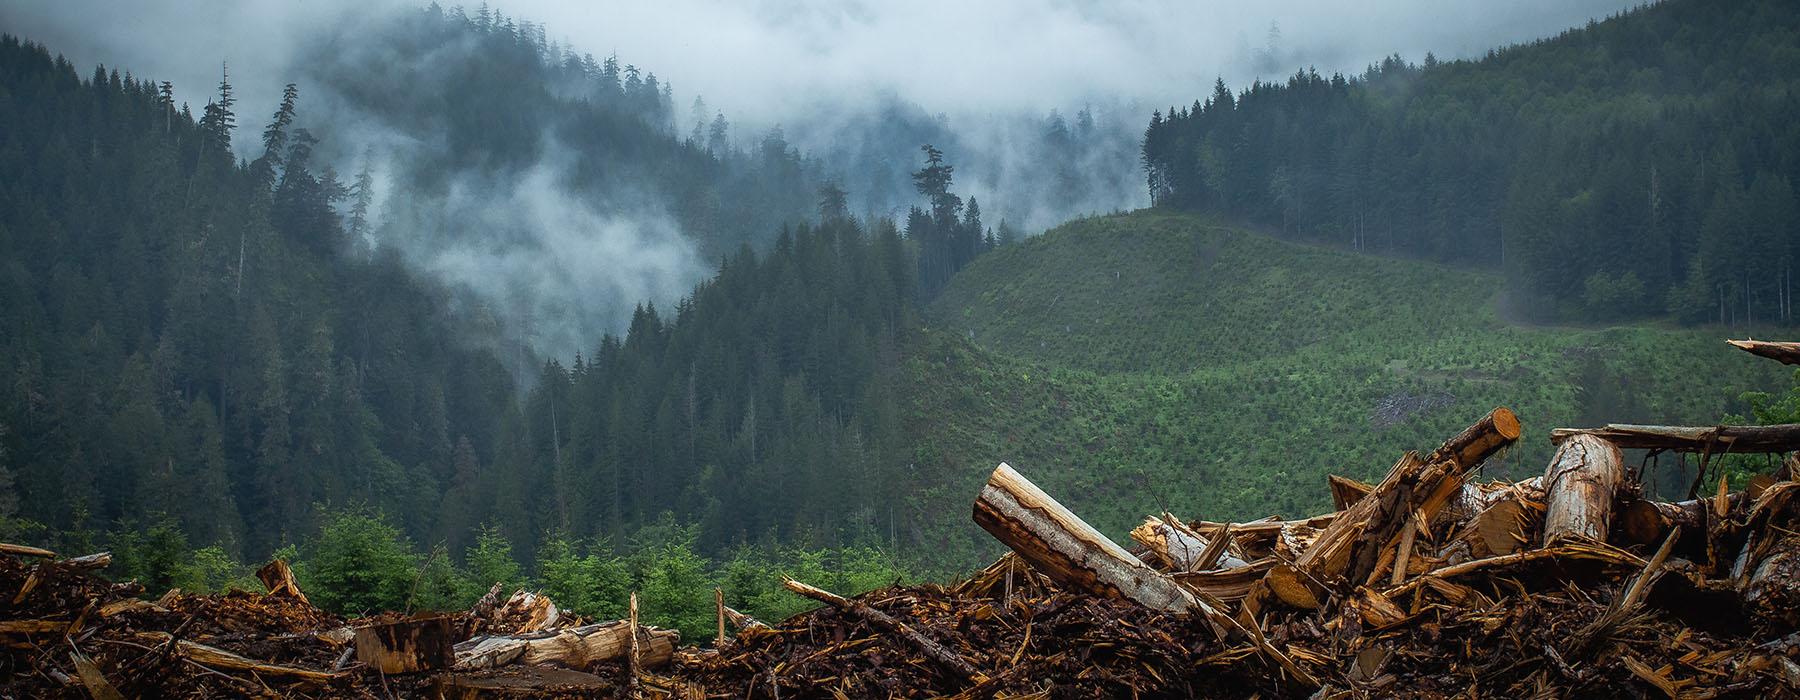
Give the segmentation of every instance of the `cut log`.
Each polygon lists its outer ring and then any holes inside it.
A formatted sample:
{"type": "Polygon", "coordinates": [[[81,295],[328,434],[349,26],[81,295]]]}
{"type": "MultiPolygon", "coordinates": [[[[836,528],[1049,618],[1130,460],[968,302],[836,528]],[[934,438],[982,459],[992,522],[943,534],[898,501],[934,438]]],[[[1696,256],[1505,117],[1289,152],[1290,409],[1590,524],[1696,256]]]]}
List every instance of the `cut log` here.
{"type": "Polygon", "coordinates": [[[980,683],[988,678],[954,652],[931,640],[905,624],[884,613],[858,601],[853,601],[787,577],[783,577],[783,584],[789,591],[825,603],[856,616],[889,633],[896,635],[910,644],[942,668],[970,683],[980,683]]]}
{"type": "Polygon", "coordinates": [[[1623,458],[1619,448],[1607,441],[1592,435],[1576,435],[1563,442],[1551,461],[1545,476],[1547,507],[1544,529],[1544,543],[1549,546],[1571,537],[1580,537],[1599,542],[1605,542],[1610,527],[1614,500],[1624,479],[1623,458]]]}
{"type": "Polygon", "coordinates": [[[425,618],[373,625],[357,628],[354,637],[358,660],[370,667],[380,669],[383,673],[394,674],[446,668],[453,662],[452,622],[448,617],[434,616],[425,618]]]}
{"type": "Polygon", "coordinates": [[[106,568],[111,564],[112,556],[109,551],[65,559],[56,562],[56,566],[94,571],[106,568]]]}
{"type": "Polygon", "coordinates": [[[1792,342],[1773,342],[1749,340],[1740,341],[1728,340],[1729,344],[1750,353],[1789,365],[1800,364],[1800,343],[1792,342]]]}
{"type": "MultiPolygon", "coordinates": [[[[526,664],[556,663],[572,668],[584,668],[603,661],[612,660],[631,653],[633,647],[632,626],[628,620],[561,629],[550,635],[528,640],[518,660],[526,664]]],[[[638,666],[647,667],[662,665],[672,659],[674,648],[679,639],[677,630],[639,627],[636,649],[639,656],[638,666]]]]}
{"type": "MultiPolygon", "coordinates": [[[[1343,577],[1350,566],[1357,541],[1365,539],[1384,543],[1390,534],[1396,534],[1407,519],[1399,514],[1406,512],[1410,495],[1426,468],[1415,453],[1409,451],[1391,469],[1378,486],[1331,522],[1295,561],[1295,566],[1316,580],[1329,581],[1343,577]],[[1375,538],[1366,538],[1374,530],[1383,531],[1375,538]]],[[[1366,569],[1361,574],[1351,573],[1350,578],[1359,582],[1369,573],[1366,569]]],[[[1370,555],[1368,567],[1374,568],[1375,557],[1370,555]]]]}
{"type": "Polygon", "coordinates": [[[973,521],[1025,559],[1031,566],[1059,583],[1105,597],[1128,600],[1152,609],[1182,611],[1200,607],[1210,614],[1217,614],[1174,580],[1137,561],[1131,554],[1086,523],[1003,462],[993,472],[973,505],[973,521]]]}
{"type": "Polygon", "coordinates": [[[279,597],[288,597],[304,603],[309,603],[308,599],[300,589],[289,565],[283,559],[275,559],[257,571],[256,575],[266,587],[269,595],[279,597]]]}
{"type": "Polygon", "coordinates": [[[1496,407],[1477,422],[1449,440],[1422,460],[1426,464],[1447,460],[1455,464],[1461,473],[1470,470],[1500,450],[1516,441],[1522,434],[1521,426],[1515,414],[1505,407],[1496,407]]]}
{"type": "Polygon", "coordinates": [[[1800,450],[1800,424],[1752,426],[1667,426],[1611,424],[1602,428],[1586,429],[1559,428],[1552,431],[1551,442],[1559,445],[1577,435],[1590,435],[1606,440],[1621,449],[1652,449],[1713,454],[1774,453],[1800,450]]]}
{"type": "Polygon", "coordinates": [[[1483,548],[1490,555],[1501,555],[1512,554],[1529,542],[1530,536],[1528,527],[1529,511],[1522,501],[1514,499],[1505,499],[1496,502],[1482,511],[1476,516],[1474,524],[1483,548]]]}
{"type": "MultiPolygon", "coordinates": [[[[1673,527],[1680,527],[1689,532],[1705,532],[1708,520],[1706,510],[1712,499],[1701,499],[1677,502],[1649,501],[1630,497],[1617,510],[1614,517],[1615,531],[1624,543],[1641,545],[1659,542],[1673,527]]],[[[1741,499],[1742,494],[1732,494],[1728,497],[1734,500],[1741,499]]]]}
{"type": "Polygon", "coordinates": [[[0,553],[24,556],[31,556],[51,559],[55,559],[55,554],[49,550],[28,546],[0,543],[0,553]]]}

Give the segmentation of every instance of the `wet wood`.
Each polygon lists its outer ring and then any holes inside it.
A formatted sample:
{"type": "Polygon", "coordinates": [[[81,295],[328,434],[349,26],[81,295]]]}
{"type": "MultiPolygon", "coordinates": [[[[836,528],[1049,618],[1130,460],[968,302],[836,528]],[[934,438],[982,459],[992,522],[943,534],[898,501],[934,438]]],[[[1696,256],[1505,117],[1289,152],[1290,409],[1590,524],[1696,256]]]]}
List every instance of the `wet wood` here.
{"type": "Polygon", "coordinates": [[[24,556],[40,557],[50,559],[55,559],[55,554],[49,550],[29,546],[0,543],[0,553],[24,556]]]}
{"type": "Polygon", "coordinates": [[[1619,448],[1607,441],[1592,435],[1576,435],[1563,442],[1551,461],[1544,478],[1547,502],[1544,529],[1545,545],[1553,545],[1565,539],[1577,537],[1599,542],[1606,541],[1612,520],[1612,509],[1624,477],[1623,458],[1619,448]]]}
{"type": "Polygon", "coordinates": [[[1154,609],[1183,611],[1206,605],[1170,578],[1144,564],[1082,520],[1005,463],[995,469],[973,505],[973,521],[1054,581],[1102,596],[1129,600],[1154,609]]]}
{"type": "Polygon", "coordinates": [[[1748,340],[1727,340],[1728,344],[1755,355],[1775,360],[1783,364],[1792,365],[1800,364],[1800,343],[1794,342],[1775,342],[1748,340]]]}
{"type": "Polygon", "coordinates": [[[358,661],[389,674],[408,673],[451,667],[454,658],[453,649],[455,641],[452,635],[453,623],[448,617],[434,616],[424,618],[364,626],[355,629],[354,640],[358,661]]]}

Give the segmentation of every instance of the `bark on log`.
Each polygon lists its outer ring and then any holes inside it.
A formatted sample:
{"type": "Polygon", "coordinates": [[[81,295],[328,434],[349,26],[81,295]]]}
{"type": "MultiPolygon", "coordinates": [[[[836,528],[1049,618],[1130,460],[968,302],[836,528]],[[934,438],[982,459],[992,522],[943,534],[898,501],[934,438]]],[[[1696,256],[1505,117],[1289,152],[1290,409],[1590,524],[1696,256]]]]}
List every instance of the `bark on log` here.
{"type": "Polygon", "coordinates": [[[1496,407],[1481,419],[1458,435],[1451,438],[1421,461],[1427,464],[1447,460],[1454,462],[1461,472],[1466,472],[1497,452],[1517,440],[1522,434],[1521,426],[1515,414],[1505,407],[1496,407]]]}
{"type": "Polygon", "coordinates": [[[1727,340],[1730,345],[1759,356],[1775,360],[1784,364],[1791,365],[1800,364],[1800,343],[1792,342],[1773,342],[1749,340],[1741,341],[1727,340]]]}
{"type": "Polygon", "coordinates": [[[1183,611],[1198,607],[1210,615],[1217,613],[1176,582],[1140,562],[1007,465],[998,465],[973,505],[973,521],[1025,559],[1031,566],[1057,582],[1106,597],[1129,600],[1153,609],[1183,611]]]}
{"type": "Polygon", "coordinates": [[[1588,435],[1604,439],[1622,449],[1656,449],[1683,452],[1706,452],[1712,454],[1774,453],[1800,450],[1800,424],[1756,426],[1667,426],[1612,424],[1602,428],[1586,429],[1559,428],[1552,431],[1551,442],[1558,445],[1578,435],[1588,435]]]}
{"type": "Polygon", "coordinates": [[[56,566],[95,571],[108,567],[113,559],[109,551],[65,559],[56,562],[56,566]]]}
{"type": "Polygon", "coordinates": [[[0,543],[0,553],[24,556],[31,556],[54,559],[56,554],[48,550],[29,546],[0,543]]]}
{"type": "Polygon", "coordinates": [[[1800,617],[1800,555],[1794,548],[1800,547],[1800,539],[1792,538],[1785,543],[1787,548],[1779,550],[1759,563],[1750,577],[1743,598],[1747,606],[1761,616],[1771,619],[1781,619],[1793,625],[1800,617]]]}
{"type": "MultiPolygon", "coordinates": [[[[1685,532],[1702,533],[1706,531],[1708,520],[1706,510],[1712,506],[1712,498],[1675,502],[1666,502],[1630,499],[1615,512],[1615,529],[1626,544],[1649,544],[1660,541],[1673,527],[1681,527],[1685,532]]],[[[1743,498],[1741,494],[1729,494],[1728,499],[1734,502],[1743,498]]]]}
{"type": "Polygon", "coordinates": [[[783,577],[783,584],[789,591],[825,603],[863,619],[871,624],[903,639],[940,666],[970,683],[980,683],[988,678],[960,656],[885,613],[857,601],[850,600],[790,578],[783,577]]]}
{"type": "Polygon", "coordinates": [[[270,596],[289,597],[304,603],[309,603],[308,599],[300,589],[290,567],[284,560],[275,559],[257,571],[256,575],[266,587],[270,596]]]}
{"type": "MultiPolygon", "coordinates": [[[[520,659],[521,663],[536,664],[554,662],[573,668],[581,668],[603,661],[610,660],[630,651],[632,638],[629,622],[623,624],[613,623],[563,629],[544,639],[530,640],[520,659]]],[[[637,638],[638,664],[640,668],[657,666],[667,663],[672,657],[675,644],[679,639],[679,633],[674,630],[648,628],[639,626],[637,638]]]]}
{"type": "Polygon", "coordinates": [[[447,617],[438,616],[356,628],[354,638],[358,660],[370,667],[380,669],[383,673],[394,674],[446,668],[453,662],[452,621],[447,617]]]}
{"type": "Polygon", "coordinates": [[[1547,496],[1547,508],[1544,529],[1544,542],[1548,546],[1572,537],[1581,537],[1600,542],[1606,541],[1611,521],[1613,504],[1624,475],[1622,453],[1611,443],[1591,435],[1577,435],[1563,442],[1547,469],[1544,480],[1547,496]]]}

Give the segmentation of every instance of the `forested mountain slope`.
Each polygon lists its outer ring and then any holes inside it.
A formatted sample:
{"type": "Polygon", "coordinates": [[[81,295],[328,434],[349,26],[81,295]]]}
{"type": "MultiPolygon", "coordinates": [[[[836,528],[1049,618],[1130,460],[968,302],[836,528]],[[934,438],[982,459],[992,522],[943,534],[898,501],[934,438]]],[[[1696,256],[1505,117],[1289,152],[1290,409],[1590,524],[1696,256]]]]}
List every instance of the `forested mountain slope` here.
{"type": "MultiPolygon", "coordinates": [[[[949,508],[978,490],[994,462],[1007,461],[1107,532],[1125,532],[1151,503],[1185,517],[1225,520],[1322,512],[1326,474],[1376,479],[1404,450],[1427,449],[1498,405],[1515,410],[1527,435],[1494,476],[1521,477],[1539,471],[1550,455],[1550,428],[1603,422],[1714,423],[1727,413],[1745,413],[1739,392],[1786,387],[1785,371],[1728,347],[1718,328],[1647,327],[1523,327],[1504,322],[1493,309],[1503,285],[1496,274],[1288,242],[1202,217],[1153,211],[1079,220],[1030,240],[989,253],[960,272],[926,315],[929,327],[907,354],[913,455],[931,487],[918,498],[949,508]]],[[[943,543],[980,536],[965,522],[946,520],[933,532],[943,543]]],[[[1665,489],[1680,481],[1678,466],[1664,459],[1665,489]]]]}
{"type": "Polygon", "coordinates": [[[1800,181],[1800,137],[1790,125],[1800,116],[1800,6],[1777,0],[1666,0],[1536,42],[1491,51],[1481,60],[1412,64],[1394,56],[1353,77],[1300,72],[1283,82],[1256,83],[1236,94],[1220,82],[1206,98],[1153,115],[1142,144],[1149,191],[1157,204],[1242,217],[1295,236],[1378,253],[1472,265],[1504,273],[1511,309],[1543,321],[1620,320],[1669,315],[1685,321],[1738,324],[1792,321],[1792,267],[1800,248],[1795,185],[1800,181]]]}
{"type": "Polygon", "coordinates": [[[63,537],[139,527],[168,517],[197,542],[256,557],[302,534],[314,503],[368,502],[389,511],[417,534],[436,533],[442,490],[454,483],[458,464],[486,462],[493,447],[495,418],[512,402],[513,385],[491,354],[473,348],[487,342],[445,291],[408,273],[390,250],[353,256],[338,207],[350,205],[343,183],[311,159],[317,140],[291,125],[296,104],[287,102],[263,133],[261,155],[247,164],[230,155],[236,117],[228,83],[198,119],[168,99],[168,88],[99,68],[84,82],[71,65],[38,46],[8,36],[0,41],[0,281],[0,490],[0,517],[10,538],[26,520],[63,537]]]}

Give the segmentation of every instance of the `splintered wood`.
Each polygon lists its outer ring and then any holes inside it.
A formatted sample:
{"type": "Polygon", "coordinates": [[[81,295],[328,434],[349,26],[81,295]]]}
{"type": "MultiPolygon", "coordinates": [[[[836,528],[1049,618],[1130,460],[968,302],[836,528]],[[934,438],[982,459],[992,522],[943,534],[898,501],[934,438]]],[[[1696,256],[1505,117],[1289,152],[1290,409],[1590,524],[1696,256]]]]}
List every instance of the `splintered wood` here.
{"type": "MultiPolygon", "coordinates": [[[[1559,448],[1542,476],[1515,483],[1469,483],[1471,470],[1518,440],[1523,433],[1513,413],[1500,407],[1428,453],[1406,453],[1373,485],[1334,475],[1327,484],[1338,511],[1304,520],[1239,523],[1177,522],[1165,512],[1150,516],[1130,534],[1149,573],[1134,573],[1133,581],[1170,581],[1192,593],[1191,617],[1234,622],[1194,663],[1217,679],[1236,676],[1238,687],[1211,686],[1220,697],[1544,697],[1549,696],[1798,697],[1800,673],[1787,674],[1800,647],[1800,489],[1788,467],[1744,490],[1676,504],[1649,500],[1638,493],[1615,437],[1641,447],[1743,451],[1786,449],[1793,426],[1682,428],[1627,426],[1553,432],[1559,448]]],[[[1046,495],[1004,464],[976,500],[976,521],[1017,553],[996,563],[1014,576],[1026,562],[1055,588],[1103,596],[1153,609],[1169,609],[1166,595],[1149,604],[1133,599],[1130,587],[1093,585],[1116,557],[1096,558],[1112,544],[1100,534],[1019,536],[1032,510],[1059,523],[1080,522],[1046,495]],[[988,504],[1014,491],[1032,494],[1003,521],[988,504]]],[[[961,589],[972,595],[996,595],[992,567],[961,589]]],[[[1198,687],[1186,676],[1183,693],[1198,687]]]]}

